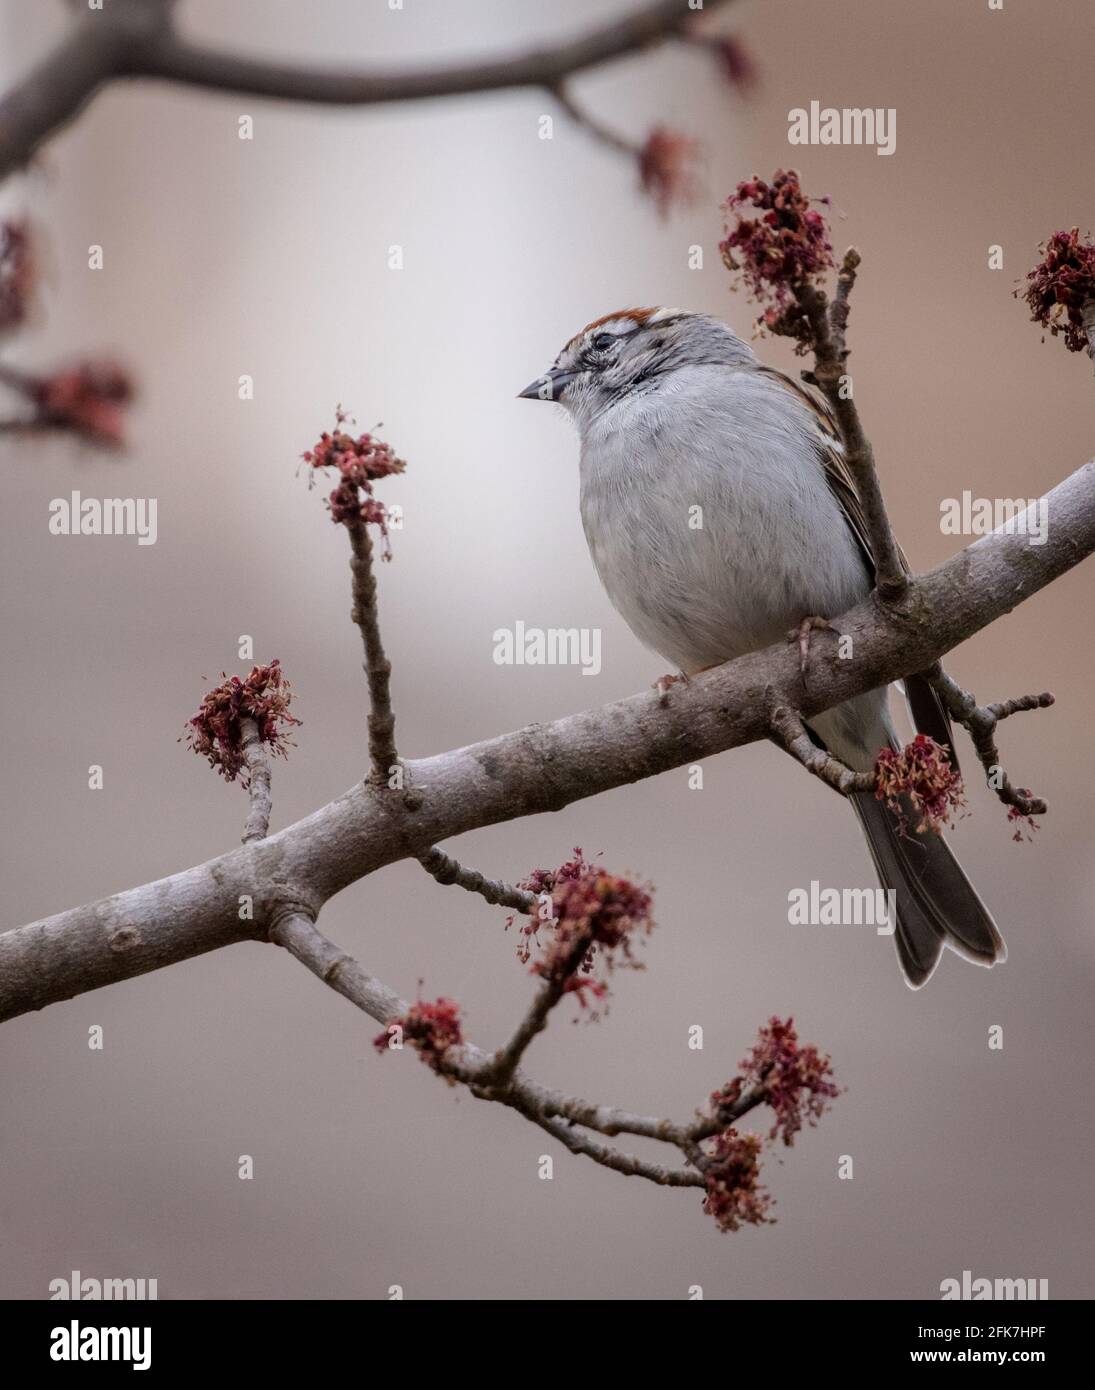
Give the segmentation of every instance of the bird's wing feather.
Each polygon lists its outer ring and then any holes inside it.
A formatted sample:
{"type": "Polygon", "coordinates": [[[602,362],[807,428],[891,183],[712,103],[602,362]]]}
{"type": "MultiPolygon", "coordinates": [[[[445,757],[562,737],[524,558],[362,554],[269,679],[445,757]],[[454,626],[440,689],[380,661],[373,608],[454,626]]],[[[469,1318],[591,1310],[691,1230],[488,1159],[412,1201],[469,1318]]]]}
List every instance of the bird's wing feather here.
{"type": "MultiPolygon", "coordinates": [[[[872,580],[876,573],[864,508],[852,474],[845,460],[844,449],[833,414],[823,398],[778,370],[762,366],[758,370],[794,394],[816,418],[818,430],[818,453],[827,482],[859,547],[872,580]]],[[[903,684],[915,728],[949,750],[951,766],[958,770],[958,762],[951,722],[938,694],[922,673],[907,676],[903,684]]],[[[911,574],[911,568],[903,551],[897,547],[903,568],[911,574]]]]}

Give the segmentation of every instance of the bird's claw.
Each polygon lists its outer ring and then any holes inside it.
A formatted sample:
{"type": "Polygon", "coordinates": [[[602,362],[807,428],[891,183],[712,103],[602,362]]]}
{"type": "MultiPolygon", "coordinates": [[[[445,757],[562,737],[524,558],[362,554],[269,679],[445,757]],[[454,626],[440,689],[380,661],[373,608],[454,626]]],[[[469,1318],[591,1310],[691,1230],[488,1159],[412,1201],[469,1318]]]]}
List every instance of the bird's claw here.
{"type": "Polygon", "coordinates": [[[800,672],[805,683],[810,650],[812,632],[818,630],[836,631],[828,619],[814,614],[803,618],[799,625],[788,632],[788,641],[798,641],[800,657],[800,672]]]}
{"type": "Polygon", "coordinates": [[[658,692],[659,702],[662,706],[667,706],[669,697],[669,691],[672,686],[678,684],[688,685],[692,683],[687,673],[680,672],[662,676],[651,687],[658,692]]]}

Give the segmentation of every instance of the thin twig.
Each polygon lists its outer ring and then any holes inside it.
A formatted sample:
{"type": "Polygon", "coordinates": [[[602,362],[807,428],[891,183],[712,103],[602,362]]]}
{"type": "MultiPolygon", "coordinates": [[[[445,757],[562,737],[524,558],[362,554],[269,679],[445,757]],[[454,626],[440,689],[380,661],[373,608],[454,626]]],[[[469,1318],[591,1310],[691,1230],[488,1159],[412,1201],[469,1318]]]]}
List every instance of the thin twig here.
{"type": "MultiPolygon", "coordinates": [[[[704,1160],[698,1143],[725,1128],[737,1118],[764,1101],[763,1093],[750,1088],[733,1107],[684,1125],[602,1106],[544,1087],[516,1071],[503,1089],[496,1082],[497,1057],[467,1042],[443,1054],[440,1073],[467,1086],[475,1097],[507,1106],[543,1128],[572,1151],[625,1174],[642,1176],[662,1186],[704,1186],[700,1173],[663,1167],[596,1143],[574,1126],[610,1137],[624,1132],[678,1146],[694,1162],[704,1160]]],[[[269,939],[287,950],[320,980],[377,1021],[388,1026],[407,1013],[409,1004],[380,981],[369,975],[358,962],[331,942],[305,913],[287,909],[269,930],[269,939]]]]}
{"type": "Polygon", "coordinates": [[[551,88],[553,96],[576,124],[608,147],[631,158],[639,158],[642,146],[619,135],[600,122],[583,106],[574,99],[565,83],[559,83],[551,88]]]}
{"type": "Polygon", "coordinates": [[[574,1154],[588,1157],[599,1164],[624,1175],[643,1177],[660,1186],[705,1188],[706,1184],[703,1174],[693,1168],[671,1168],[623,1152],[592,1138],[589,1134],[570,1126],[564,1121],[531,1112],[527,1117],[555,1138],[574,1154]]]}
{"type": "Polygon", "coordinates": [[[1049,691],[1038,695],[1025,696],[981,707],[972,694],[965,690],[937,663],[926,672],[927,678],[939,694],[951,717],[968,731],[979,758],[985,770],[988,783],[1002,802],[1026,817],[1045,814],[1048,806],[1043,799],[1033,797],[1028,789],[1014,787],[1000,763],[1000,757],[994,736],[997,724],[1015,713],[1051,707],[1056,701],[1049,691]]]}
{"type": "Polygon", "coordinates": [[[436,881],[444,886],[456,885],[470,892],[478,894],[492,905],[501,905],[528,914],[536,910],[538,903],[537,895],[499,880],[490,880],[477,870],[465,867],[435,845],[419,856],[419,863],[436,881]]]}
{"type": "Polygon", "coordinates": [[[875,772],[858,773],[815,744],[810,738],[802,719],[794,710],[784,704],[773,709],[771,716],[771,728],[789,752],[814,775],[841,794],[847,796],[856,793],[874,791],[876,784],[875,772]]]}
{"type": "Polygon", "coordinates": [[[1088,300],[1082,307],[1082,324],[1089,343],[1088,354],[1095,365],[1095,300],[1088,300]]]}
{"type": "Polygon", "coordinates": [[[249,809],[241,842],[246,843],[264,839],[268,834],[272,805],[270,765],[257,723],[253,718],[245,717],[240,722],[242,741],[242,756],[248,772],[249,809]]]}
{"type": "Polygon", "coordinates": [[[398,762],[394,736],[395,720],[390,693],[391,664],[385,653],[379,626],[377,602],[377,585],[373,564],[373,548],[367,525],[363,521],[347,525],[352,551],[351,567],[353,604],[351,616],[361,632],[364,652],[363,667],[367,676],[370,704],[368,719],[368,737],[373,781],[385,786],[398,762]]]}
{"type": "Polygon", "coordinates": [[[308,917],[296,912],[287,912],[280,916],[269,929],[269,939],[287,950],[319,979],[381,1024],[387,1024],[407,1013],[408,1003],[381,982],[368,974],[353,957],[342,951],[323,934],[308,917]]]}
{"type": "Polygon", "coordinates": [[[844,446],[844,458],[852,474],[863,508],[875,569],[876,592],[884,602],[894,603],[905,594],[909,580],[887,513],[874,462],[873,449],[863,429],[853,395],[842,388],[847,352],[845,342],[850,296],[861,257],[851,248],[846,254],[838,278],[837,299],[831,307],[824,291],[805,281],[794,288],[795,298],[810,324],[815,361],[812,377],[825,395],[836,418],[844,446]]]}
{"type": "Polygon", "coordinates": [[[528,1009],[509,1040],[496,1054],[490,1084],[503,1090],[507,1087],[530,1043],[545,1028],[551,1011],[559,1002],[567,991],[576,971],[580,968],[589,950],[590,939],[587,933],[578,932],[572,946],[565,959],[559,963],[537,991],[528,1009]]]}

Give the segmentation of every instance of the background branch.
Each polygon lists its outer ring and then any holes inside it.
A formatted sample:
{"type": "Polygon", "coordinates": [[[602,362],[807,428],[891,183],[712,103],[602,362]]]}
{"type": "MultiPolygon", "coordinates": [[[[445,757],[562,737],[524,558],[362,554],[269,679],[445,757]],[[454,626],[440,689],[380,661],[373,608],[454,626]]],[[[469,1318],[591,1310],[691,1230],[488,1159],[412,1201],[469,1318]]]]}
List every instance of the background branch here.
{"type": "MultiPolygon", "coordinates": [[[[296,64],[221,52],[183,39],[170,24],[172,5],[161,0],[110,0],[104,10],[84,14],[60,45],[0,101],[0,179],[27,162],[43,142],[75,117],[102,86],[116,79],[153,78],[213,91],[314,104],[356,106],[464,95],[508,88],[541,87],[554,92],[571,75],[630,54],[681,32],[697,16],[684,0],[653,0],[627,15],[557,44],[493,59],[399,71],[346,68],[313,69],[296,64]]],[[[730,0],[707,0],[708,13],[730,0]]]]}

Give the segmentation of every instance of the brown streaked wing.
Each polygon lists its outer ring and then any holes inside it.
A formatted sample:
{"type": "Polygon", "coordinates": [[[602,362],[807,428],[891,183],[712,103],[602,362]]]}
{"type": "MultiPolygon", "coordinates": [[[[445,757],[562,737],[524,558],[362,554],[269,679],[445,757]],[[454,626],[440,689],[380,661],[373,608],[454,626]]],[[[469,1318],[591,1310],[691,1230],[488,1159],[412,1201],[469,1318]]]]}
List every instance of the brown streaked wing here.
{"type": "MultiPolygon", "coordinates": [[[[840,443],[839,431],[828,404],[821,397],[776,369],[762,366],[758,370],[794,394],[817,417],[819,433],[818,449],[826,479],[859,546],[872,580],[875,576],[875,567],[863,505],[841,449],[833,446],[840,443]]],[[[915,728],[949,750],[952,767],[959,767],[951,722],[938,694],[923,674],[909,675],[904,681],[906,696],[915,728]]],[[[911,574],[911,567],[900,545],[898,551],[903,567],[911,574]]]]}

